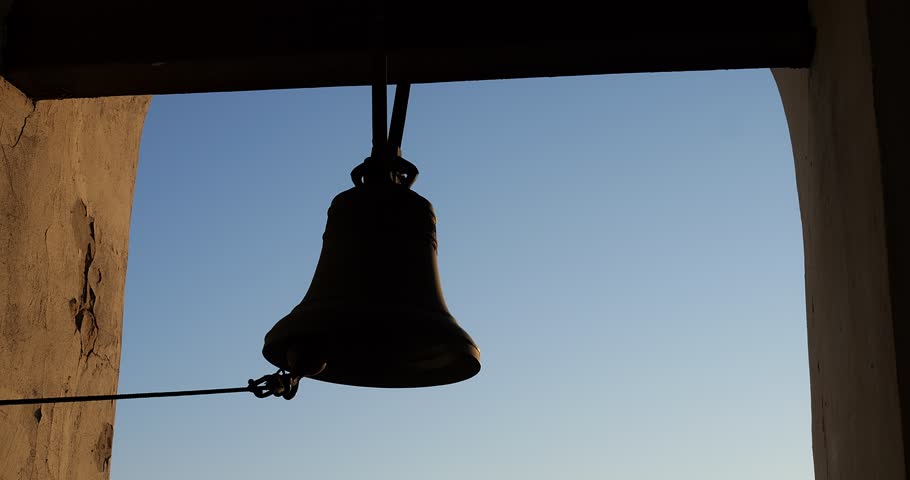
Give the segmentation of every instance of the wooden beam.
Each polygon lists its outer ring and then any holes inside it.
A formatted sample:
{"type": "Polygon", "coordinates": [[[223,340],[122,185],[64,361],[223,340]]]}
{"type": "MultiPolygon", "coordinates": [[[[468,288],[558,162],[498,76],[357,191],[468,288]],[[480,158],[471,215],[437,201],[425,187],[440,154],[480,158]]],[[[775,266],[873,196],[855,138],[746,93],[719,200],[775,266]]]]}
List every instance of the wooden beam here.
{"type": "MultiPolygon", "coordinates": [[[[7,23],[7,38],[0,72],[12,83],[35,99],[316,87],[371,84],[371,50],[379,40],[370,27],[377,17],[368,7],[337,7],[316,9],[304,2],[280,11],[226,13],[214,2],[209,10],[135,10],[96,0],[89,2],[68,2],[49,8],[46,1],[15,3],[7,23]]],[[[477,10],[440,16],[427,11],[384,12],[385,43],[389,53],[389,81],[417,83],[637,72],[808,66],[812,56],[814,35],[804,8],[768,9],[745,20],[742,11],[725,12],[727,23],[693,7],[656,15],[642,8],[602,15],[568,1],[563,10],[542,12],[477,10]]]]}

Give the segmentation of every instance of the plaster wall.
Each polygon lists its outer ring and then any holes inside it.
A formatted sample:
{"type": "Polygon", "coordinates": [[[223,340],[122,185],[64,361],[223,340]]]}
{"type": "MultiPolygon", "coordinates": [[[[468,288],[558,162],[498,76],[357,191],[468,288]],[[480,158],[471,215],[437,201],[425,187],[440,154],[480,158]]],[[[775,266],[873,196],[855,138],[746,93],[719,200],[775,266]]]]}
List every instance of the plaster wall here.
{"type": "Polygon", "coordinates": [[[813,449],[816,479],[906,479],[906,420],[910,374],[906,358],[910,353],[903,303],[908,299],[905,278],[908,273],[907,250],[907,153],[906,84],[897,89],[902,45],[910,44],[908,34],[899,31],[901,0],[818,0],[810,3],[817,30],[816,51],[811,68],[802,70],[774,69],[790,127],[803,228],[812,415],[813,449]]]}
{"type": "MultiPolygon", "coordinates": [[[[116,393],[118,381],[122,316],[131,207],[141,131],[150,97],[126,97],[32,102],[0,78],[0,373],[0,398],[116,393]]],[[[0,480],[107,479],[109,473],[115,402],[0,407],[0,480]]]]}

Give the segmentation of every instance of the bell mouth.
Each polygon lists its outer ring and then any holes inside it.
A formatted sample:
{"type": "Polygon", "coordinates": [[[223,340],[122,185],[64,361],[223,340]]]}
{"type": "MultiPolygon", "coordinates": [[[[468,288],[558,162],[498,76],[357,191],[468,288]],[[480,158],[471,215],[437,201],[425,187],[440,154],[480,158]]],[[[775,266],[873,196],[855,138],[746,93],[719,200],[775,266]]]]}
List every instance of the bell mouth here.
{"type": "Polygon", "coordinates": [[[480,371],[480,352],[468,334],[462,330],[449,314],[424,312],[417,318],[398,312],[372,313],[370,322],[363,322],[361,315],[356,322],[348,315],[331,314],[327,312],[299,312],[298,315],[318,316],[323,320],[304,323],[318,328],[298,329],[303,322],[285,317],[267,334],[263,354],[268,361],[290,372],[305,375],[324,365],[322,371],[310,378],[331,383],[355,386],[386,388],[408,388],[446,385],[469,379],[480,371]]]}
{"type": "MultiPolygon", "coordinates": [[[[321,373],[310,378],[331,383],[354,386],[384,388],[412,388],[438,386],[456,383],[474,377],[480,371],[479,352],[473,345],[465,344],[459,347],[449,345],[431,354],[423,352],[411,355],[398,355],[393,347],[385,351],[378,350],[369,355],[359,355],[357,359],[326,360],[325,367],[321,373]]],[[[289,357],[307,357],[303,352],[298,352],[292,347],[288,352],[289,357]]],[[[309,361],[305,360],[302,365],[309,365],[309,361]]],[[[290,366],[290,371],[294,371],[294,366],[290,366]]]]}

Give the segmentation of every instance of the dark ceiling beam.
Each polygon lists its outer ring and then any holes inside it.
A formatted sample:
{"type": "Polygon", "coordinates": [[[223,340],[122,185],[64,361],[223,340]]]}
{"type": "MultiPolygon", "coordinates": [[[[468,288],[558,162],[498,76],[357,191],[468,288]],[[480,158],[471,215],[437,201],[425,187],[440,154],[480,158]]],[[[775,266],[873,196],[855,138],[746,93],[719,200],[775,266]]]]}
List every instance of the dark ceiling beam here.
{"type": "MultiPolygon", "coordinates": [[[[186,7],[169,9],[156,2],[154,10],[142,10],[128,2],[93,1],[67,2],[17,0],[8,18],[0,73],[29,96],[38,99],[363,85],[371,84],[370,53],[377,43],[375,11],[365,2],[328,2],[331,6],[317,8],[306,2],[295,2],[279,11],[231,13],[214,2],[196,2],[192,11],[186,7]]],[[[688,4],[685,10],[652,12],[645,9],[613,11],[607,16],[569,0],[563,1],[561,10],[545,12],[476,10],[460,3],[458,8],[483,15],[408,10],[384,13],[384,44],[388,52],[389,81],[417,83],[638,72],[808,66],[813,53],[813,34],[805,8],[797,5],[746,12],[701,11],[688,4]],[[718,22],[716,14],[727,15],[726,22],[718,22]]]]}

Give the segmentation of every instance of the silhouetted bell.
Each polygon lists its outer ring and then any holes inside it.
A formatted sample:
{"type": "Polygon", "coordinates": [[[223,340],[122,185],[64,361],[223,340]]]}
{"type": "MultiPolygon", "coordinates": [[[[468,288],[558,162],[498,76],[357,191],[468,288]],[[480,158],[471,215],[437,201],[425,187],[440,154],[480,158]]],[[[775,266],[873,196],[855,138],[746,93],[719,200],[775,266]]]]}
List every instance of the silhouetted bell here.
{"type": "Polygon", "coordinates": [[[295,374],[334,383],[375,387],[419,387],[449,384],[470,378],[480,371],[479,351],[470,336],[459,326],[446,307],[440,284],[437,263],[436,219],[431,203],[408,188],[417,176],[417,168],[399,157],[387,161],[366,161],[351,173],[355,187],[337,195],[331,204],[320,258],[309,289],[301,303],[277,323],[266,336],[263,354],[268,361],[295,374]]]}

